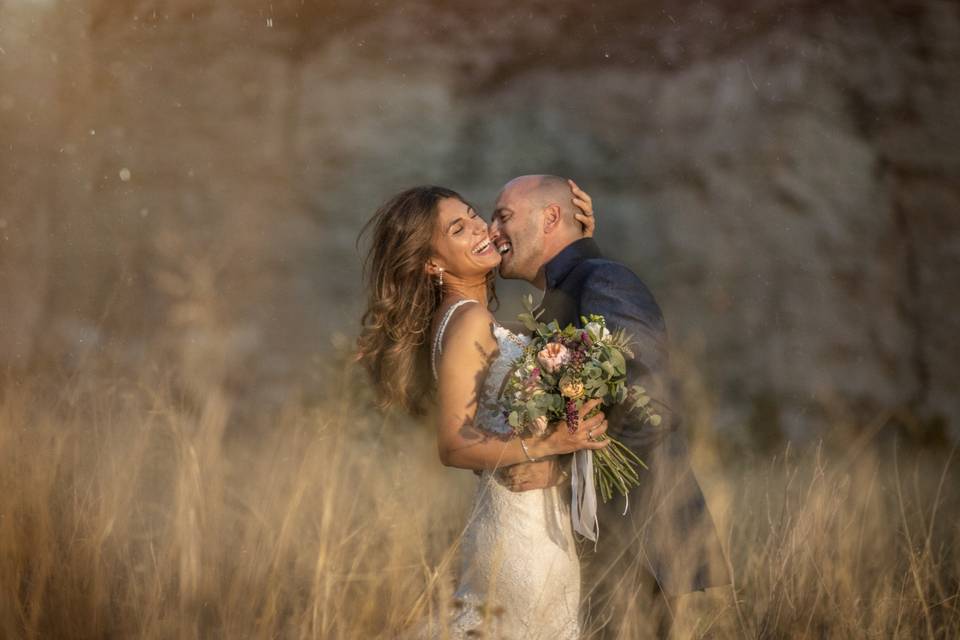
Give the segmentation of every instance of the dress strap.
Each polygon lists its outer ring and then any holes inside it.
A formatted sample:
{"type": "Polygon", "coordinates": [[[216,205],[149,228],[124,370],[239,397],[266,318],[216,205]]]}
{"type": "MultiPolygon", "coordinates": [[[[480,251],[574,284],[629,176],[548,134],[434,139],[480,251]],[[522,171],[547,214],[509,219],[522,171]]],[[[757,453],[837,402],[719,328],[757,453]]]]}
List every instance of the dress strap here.
{"type": "Polygon", "coordinates": [[[437,358],[442,354],[442,339],[446,328],[454,312],[465,304],[472,303],[480,303],[476,300],[470,299],[463,299],[451,305],[446,312],[441,321],[435,337],[431,352],[431,363],[434,380],[438,380],[437,367],[437,358]]]}

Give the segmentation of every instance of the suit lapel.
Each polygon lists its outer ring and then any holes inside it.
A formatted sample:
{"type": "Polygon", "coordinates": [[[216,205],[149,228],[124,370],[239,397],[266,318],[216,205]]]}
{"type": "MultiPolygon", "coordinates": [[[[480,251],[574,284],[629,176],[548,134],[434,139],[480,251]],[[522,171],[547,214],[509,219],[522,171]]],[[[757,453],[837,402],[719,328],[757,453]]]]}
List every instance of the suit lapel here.
{"type": "Polygon", "coordinates": [[[561,288],[555,288],[547,291],[540,306],[543,312],[540,316],[541,321],[547,323],[551,321],[556,320],[561,327],[571,323],[576,323],[578,319],[576,316],[577,304],[572,294],[561,288]]]}

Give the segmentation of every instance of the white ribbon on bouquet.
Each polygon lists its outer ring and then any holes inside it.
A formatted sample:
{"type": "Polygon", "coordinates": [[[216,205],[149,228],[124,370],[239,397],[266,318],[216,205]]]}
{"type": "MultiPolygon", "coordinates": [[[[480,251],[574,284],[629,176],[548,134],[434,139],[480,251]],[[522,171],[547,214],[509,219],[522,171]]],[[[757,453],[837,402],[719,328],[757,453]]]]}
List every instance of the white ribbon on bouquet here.
{"type": "Polygon", "coordinates": [[[577,450],[574,455],[571,467],[571,481],[572,495],[571,514],[574,531],[597,544],[599,528],[597,517],[597,498],[594,478],[592,450],[577,450]]]}

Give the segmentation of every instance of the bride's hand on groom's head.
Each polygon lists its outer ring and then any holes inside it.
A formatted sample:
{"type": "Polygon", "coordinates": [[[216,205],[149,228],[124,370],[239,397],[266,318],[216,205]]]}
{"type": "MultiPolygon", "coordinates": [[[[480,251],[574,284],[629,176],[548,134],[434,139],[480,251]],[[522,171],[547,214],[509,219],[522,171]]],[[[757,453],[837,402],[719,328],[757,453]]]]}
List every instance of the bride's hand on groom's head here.
{"type": "Polygon", "coordinates": [[[584,191],[572,180],[568,179],[568,183],[573,194],[571,202],[581,211],[575,214],[576,219],[583,225],[583,237],[593,237],[596,226],[596,221],[593,212],[592,198],[584,191]]]}

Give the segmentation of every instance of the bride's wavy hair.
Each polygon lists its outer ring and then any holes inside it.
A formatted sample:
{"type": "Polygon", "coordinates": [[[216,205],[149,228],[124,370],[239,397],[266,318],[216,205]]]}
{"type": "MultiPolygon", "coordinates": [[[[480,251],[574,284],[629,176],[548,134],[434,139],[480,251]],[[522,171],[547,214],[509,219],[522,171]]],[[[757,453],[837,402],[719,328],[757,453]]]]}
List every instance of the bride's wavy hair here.
{"type": "MultiPolygon", "coordinates": [[[[357,245],[368,234],[372,234],[371,245],[364,261],[364,275],[368,299],[358,343],[357,359],[367,371],[376,390],[380,407],[384,409],[398,407],[413,415],[423,415],[431,394],[430,351],[428,338],[431,320],[442,299],[442,292],[435,279],[426,274],[425,267],[433,253],[432,238],[437,227],[439,204],[444,199],[453,198],[466,202],[456,191],[436,186],[419,186],[401,192],[382,205],[361,231],[357,245]]],[[[491,300],[496,301],[492,273],[488,277],[491,289],[491,300]]]]}

